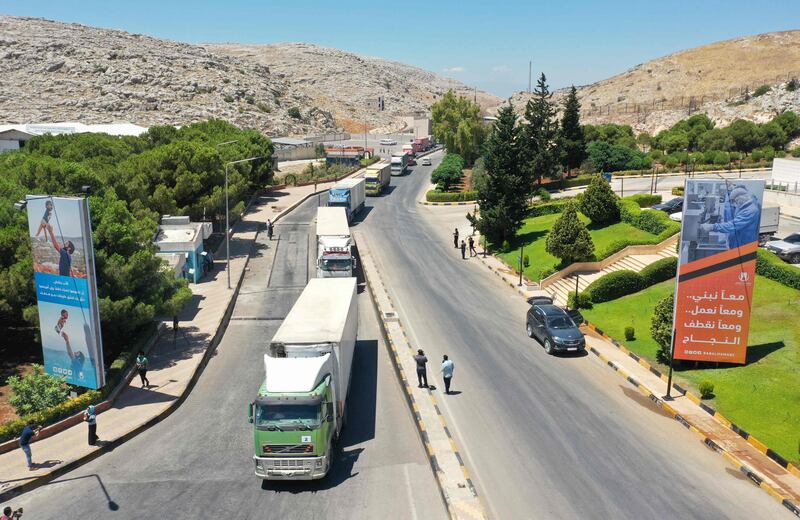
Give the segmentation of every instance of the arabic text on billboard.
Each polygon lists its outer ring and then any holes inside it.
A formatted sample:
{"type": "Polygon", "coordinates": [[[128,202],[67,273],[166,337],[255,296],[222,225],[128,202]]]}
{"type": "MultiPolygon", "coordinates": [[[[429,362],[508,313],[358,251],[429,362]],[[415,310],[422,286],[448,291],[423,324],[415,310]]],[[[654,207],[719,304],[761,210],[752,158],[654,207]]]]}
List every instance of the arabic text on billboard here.
{"type": "Polygon", "coordinates": [[[746,354],[764,184],[763,180],[692,179],[686,181],[680,248],[678,284],[675,305],[675,359],[723,362],[744,364],[746,360],[746,354]]]}
{"type": "Polygon", "coordinates": [[[95,389],[105,385],[102,351],[91,229],[87,201],[83,198],[36,196],[27,196],[27,202],[30,240],[31,244],[45,369],[51,375],[64,377],[68,383],[95,389]]]}

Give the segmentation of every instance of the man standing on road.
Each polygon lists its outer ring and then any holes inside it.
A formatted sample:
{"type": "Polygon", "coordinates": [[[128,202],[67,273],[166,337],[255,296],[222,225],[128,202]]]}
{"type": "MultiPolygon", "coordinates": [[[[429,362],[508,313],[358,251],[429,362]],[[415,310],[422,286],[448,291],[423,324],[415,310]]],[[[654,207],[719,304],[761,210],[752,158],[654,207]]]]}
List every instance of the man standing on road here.
{"type": "Polygon", "coordinates": [[[477,252],[475,248],[475,243],[474,239],[471,235],[468,239],[468,243],[469,247],[470,257],[477,256],[477,252]]]}
{"type": "Polygon", "coordinates": [[[459,235],[458,230],[456,227],[453,234],[454,247],[457,248],[459,247],[458,243],[459,235]]]}
{"type": "Polygon", "coordinates": [[[271,242],[272,241],[273,233],[273,225],[270,219],[269,218],[266,225],[268,238],[271,242]]]}
{"type": "Polygon", "coordinates": [[[414,357],[416,364],[416,370],[419,384],[419,388],[428,388],[426,365],[428,361],[422,349],[418,349],[418,354],[414,357]]]}
{"type": "Polygon", "coordinates": [[[32,461],[32,453],[30,447],[30,442],[33,437],[36,436],[41,429],[41,426],[29,422],[23,429],[20,436],[19,441],[20,448],[22,449],[25,454],[29,471],[36,469],[35,465],[32,461]]]}
{"type": "Polygon", "coordinates": [[[98,439],[96,433],[96,413],[94,405],[89,405],[87,409],[84,413],[84,419],[88,425],[88,445],[94,446],[98,439]]]}
{"type": "Polygon", "coordinates": [[[461,244],[460,246],[462,259],[466,259],[466,244],[464,240],[461,240],[461,244]]]}
{"type": "Polygon", "coordinates": [[[449,359],[447,355],[444,355],[443,358],[442,367],[440,372],[443,374],[443,378],[445,387],[445,393],[450,395],[450,388],[451,380],[453,375],[454,367],[454,363],[449,359]]]}

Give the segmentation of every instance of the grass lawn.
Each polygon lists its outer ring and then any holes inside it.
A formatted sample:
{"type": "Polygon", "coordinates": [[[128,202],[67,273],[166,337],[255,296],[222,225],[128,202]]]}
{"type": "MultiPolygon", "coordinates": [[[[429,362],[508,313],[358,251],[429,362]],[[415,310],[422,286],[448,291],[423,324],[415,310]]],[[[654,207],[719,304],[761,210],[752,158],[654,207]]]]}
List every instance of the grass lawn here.
{"type": "MultiPolygon", "coordinates": [[[[796,315],[800,304],[800,292],[758,275],[755,287],[746,365],[721,368],[692,369],[693,364],[676,370],[675,375],[679,383],[687,384],[699,396],[697,388],[700,382],[708,380],[714,384],[716,397],[708,403],[729,419],[790,461],[800,464],[800,323],[796,315]]],[[[674,288],[674,279],[657,285],[635,294],[597,305],[592,309],[582,311],[585,318],[655,365],[656,342],[649,335],[650,317],[658,300],[670,294],[674,288]],[[624,341],[624,326],[634,326],[637,338],[633,341],[624,341]]]]}
{"type": "MultiPolygon", "coordinates": [[[[520,244],[524,247],[524,254],[530,258],[530,265],[524,269],[524,275],[532,281],[538,281],[543,273],[550,274],[554,269],[559,267],[560,261],[545,251],[546,235],[561,214],[551,214],[526,219],[523,226],[517,235],[515,250],[499,255],[504,262],[510,266],[516,267],[520,244]]],[[[594,244],[596,253],[602,252],[614,242],[622,238],[645,243],[654,239],[654,235],[636,228],[629,224],[621,222],[602,227],[590,225],[587,217],[579,213],[579,218],[587,225],[594,244]]]]}

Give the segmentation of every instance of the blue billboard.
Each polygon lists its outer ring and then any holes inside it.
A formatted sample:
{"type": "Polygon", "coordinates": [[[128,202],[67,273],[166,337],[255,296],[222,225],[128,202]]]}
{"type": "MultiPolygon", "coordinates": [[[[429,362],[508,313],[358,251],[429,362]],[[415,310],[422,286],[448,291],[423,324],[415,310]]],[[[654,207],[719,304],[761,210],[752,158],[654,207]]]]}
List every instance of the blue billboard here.
{"type": "Polygon", "coordinates": [[[88,205],[85,198],[43,196],[27,196],[27,203],[30,241],[31,245],[45,370],[50,375],[63,377],[70,384],[95,389],[104,386],[105,380],[91,228],[88,205]]]}

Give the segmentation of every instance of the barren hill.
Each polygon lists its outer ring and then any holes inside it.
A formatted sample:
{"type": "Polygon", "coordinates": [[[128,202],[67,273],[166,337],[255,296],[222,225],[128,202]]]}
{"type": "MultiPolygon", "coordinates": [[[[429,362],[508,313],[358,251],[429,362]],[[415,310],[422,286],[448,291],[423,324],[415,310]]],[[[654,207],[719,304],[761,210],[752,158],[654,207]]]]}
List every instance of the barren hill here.
{"type": "Polygon", "coordinates": [[[427,111],[431,104],[449,89],[470,98],[476,95],[479,103],[484,107],[496,106],[501,98],[481,91],[476,93],[462,83],[419,68],[397,62],[355,54],[335,49],[301,43],[283,43],[267,45],[248,45],[230,44],[205,46],[208,50],[247,59],[268,67],[276,75],[287,81],[291,88],[311,98],[316,105],[333,114],[337,122],[351,131],[363,131],[364,122],[372,129],[397,130],[404,125],[399,116],[427,111]],[[385,111],[378,110],[377,100],[383,96],[385,111]]]}
{"type": "Polygon", "coordinates": [[[30,18],[0,16],[0,123],[76,121],[87,123],[99,123],[123,120],[146,126],[163,123],[179,125],[210,118],[222,118],[240,126],[257,128],[270,135],[300,134],[336,128],[331,115],[315,106],[312,100],[266,66],[233,56],[216,54],[202,47],[118,31],[30,18]],[[295,106],[300,108],[301,120],[290,117],[286,110],[295,106]]]}
{"type": "MultiPolygon", "coordinates": [[[[740,116],[760,123],[787,109],[800,110],[800,98],[796,92],[787,92],[782,88],[788,79],[800,77],[800,30],[748,36],[714,43],[682,51],[641,64],[619,75],[579,88],[583,120],[590,123],[612,122],[632,124],[639,130],[658,131],[695,112],[707,112],[711,118],[725,124],[740,116]],[[764,84],[774,87],[770,93],[760,97],[747,99],[757,87],[764,84]]],[[[517,93],[511,101],[521,107],[529,96],[525,93],[517,93]]],[[[560,100],[565,92],[558,91],[555,98],[560,100]]]]}

